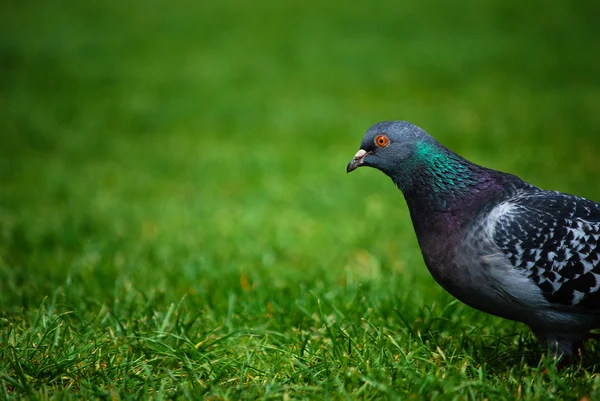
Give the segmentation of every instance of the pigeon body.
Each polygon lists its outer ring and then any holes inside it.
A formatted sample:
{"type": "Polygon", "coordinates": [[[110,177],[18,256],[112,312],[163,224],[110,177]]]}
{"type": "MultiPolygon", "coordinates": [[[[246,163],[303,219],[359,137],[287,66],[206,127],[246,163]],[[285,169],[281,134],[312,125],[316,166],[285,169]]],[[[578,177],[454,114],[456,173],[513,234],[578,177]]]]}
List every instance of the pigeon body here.
{"type": "Polygon", "coordinates": [[[600,204],[572,195],[540,189],[523,181],[516,176],[479,166],[459,156],[443,146],[421,129],[407,122],[393,121],[375,124],[365,134],[361,147],[347,168],[348,173],[361,166],[374,167],[387,174],[404,194],[426,266],[436,281],[453,296],[470,306],[488,313],[527,324],[543,344],[555,354],[569,359],[574,357],[593,329],[600,328],[600,204]]]}

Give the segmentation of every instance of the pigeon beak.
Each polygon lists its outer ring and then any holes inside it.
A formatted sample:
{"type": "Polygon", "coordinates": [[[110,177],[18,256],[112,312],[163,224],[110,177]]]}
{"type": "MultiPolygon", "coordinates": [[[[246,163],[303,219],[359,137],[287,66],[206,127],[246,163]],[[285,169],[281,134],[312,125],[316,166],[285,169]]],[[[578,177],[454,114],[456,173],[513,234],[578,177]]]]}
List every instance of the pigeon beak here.
{"type": "Polygon", "coordinates": [[[347,173],[349,173],[353,171],[364,163],[364,158],[367,153],[364,149],[360,149],[355,155],[348,165],[347,166],[347,173]]]}

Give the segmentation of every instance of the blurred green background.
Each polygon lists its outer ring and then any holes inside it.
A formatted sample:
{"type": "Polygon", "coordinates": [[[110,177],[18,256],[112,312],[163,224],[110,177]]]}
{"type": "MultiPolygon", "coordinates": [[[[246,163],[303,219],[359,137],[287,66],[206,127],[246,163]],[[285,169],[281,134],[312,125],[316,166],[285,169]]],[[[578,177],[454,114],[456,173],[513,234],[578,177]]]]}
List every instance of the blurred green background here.
{"type": "MultiPolygon", "coordinates": [[[[199,378],[201,393],[232,397],[235,387],[257,384],[238,375],[246,350],[276,347],[291,353],[303,330],[324,326],[312,313],[336,316],[339,330],[368,321],[401,341],[409,330],[394,313],[401,313],[411,326],[430,306],[435,317],[451,299],[429,276],[423,264],[402,195],[383,174],[364,168],[347,177],[344,167],[357,150],[364,131],[378,120],[401,119],[413,122],[468,159],[515,174],[536,185],[600,200],[600,85],[598,41],[600,6],[595,2],[446,1],[392,2],[287,1],[91,1],[4,1],[0,6],[0,317],[0,347],[5,346],[0,372],[5,394],[57,391],[105,391],[131,373],[134,363],[149,345],[134,346],[131,338],[179,327],[171,320],[175,313],[185,323],[177,334],[197,344],[210,337],[254,329],[259,341],[245,335],[224,338],[213,351],[223,357],[222,374],[199,378]],[[132,349],[129,368],[116,372],[104,365],[104,377],[67,368],[97,354],[116,355],[132,349]],[[35,364],[30,357],[49,330],[41,317],[64,327],[59,341],[35,357],[55,364],[35,364]],[[268,340],[271,330],[287,340],[268,340]],[[107,345],[86,349],[93,340],[107,345]]],[[[464,330],[472,323],[475,335],[491,334],[490,346],[504,333],[526,333],[526,328],[453,304],[449,319],[464,330]]],[[[330,374],[292,384],[322,397],[325,382],[333,395],[352,394],[363,386],[336,387],[330,374]]],[[[383,373],[389,391],[432,398],[417,379],[402,382],[383,373]]],[[[252,375],[290,392],[292,383],[260,370],[252,375]]],[[[375,380],[364,364],[336,365],[341,378],[352,368],[375,380]]],[[[189,379],[171,380],[165,391],[183,391],[189,379]]],[[[533,395],[564,394],[542,383],[533,395]]],[[[147,358],[143,361],[168,380],[167,373],[147,358]]],[[[501,390],[512,396],[517,390],[517,381],[501,390]]],[[[580,391],[588,391],[596,379],[588,378],[580,391]]],[[[146,394],[157,388],[131,385],[146,394]]],[[[325,332],[323,353],[333,335],[325,332]]],[[[381,387],[370,386],[373,395],[382,395],[381,387]]],[[[518,348],[498,346],[506,355],[518,348]]],[[[269,394],[258,384],[256,397],[269,394]]],[[[481,354],[465,352],[481,364],[481,354]]],[[[264,365],[278,366],[272,359],[264,358],[264,365]]]]}

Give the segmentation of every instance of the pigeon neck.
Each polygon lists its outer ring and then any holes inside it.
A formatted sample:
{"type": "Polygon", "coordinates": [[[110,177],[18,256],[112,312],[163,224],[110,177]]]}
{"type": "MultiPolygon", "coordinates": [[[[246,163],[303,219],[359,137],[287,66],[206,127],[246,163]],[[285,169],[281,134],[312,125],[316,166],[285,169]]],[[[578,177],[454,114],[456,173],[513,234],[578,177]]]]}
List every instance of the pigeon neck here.
{"type": "Polygon", "coordinates": [[[397,177],[391,177],[404,194],[410,206],[438,210],[447,210],[464,207],[471,203],[470,200],[483,197],[489,192],[499,188],[493,176],[492,171],[468,161],[449,150],[436,142],[423,142],[416,145],[415,150],[410,161],[397,177]]]}

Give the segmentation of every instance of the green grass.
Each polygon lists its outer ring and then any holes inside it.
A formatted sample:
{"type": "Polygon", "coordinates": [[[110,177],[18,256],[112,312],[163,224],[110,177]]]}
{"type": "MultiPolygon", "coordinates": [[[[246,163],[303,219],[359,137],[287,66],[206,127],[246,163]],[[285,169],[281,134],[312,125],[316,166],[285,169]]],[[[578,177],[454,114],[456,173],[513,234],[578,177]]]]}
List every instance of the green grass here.
{"type": "Polygon", "coordinates": [[[0,393],[3,398],[158,399],[382,399],[600,399],[599,346],[589,343],[587,359],[558,373],[526,327],[477,312],[453,300],[430,277],[422,261],[403,198],[385,175],[365,168],[347,177],[344,170],[369,125],[383,119],[405,119],[418,124],[465,157],[490,167],[512,172],[535,184],[600,200],[600,89],[597,8],[592,2],[444,1],[397,2],[267,1],[36,1],[0,4],[0,393]]]}

